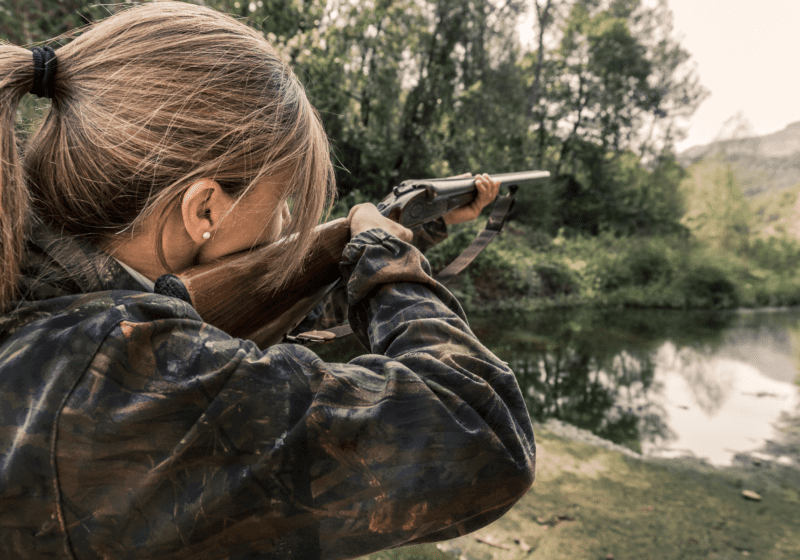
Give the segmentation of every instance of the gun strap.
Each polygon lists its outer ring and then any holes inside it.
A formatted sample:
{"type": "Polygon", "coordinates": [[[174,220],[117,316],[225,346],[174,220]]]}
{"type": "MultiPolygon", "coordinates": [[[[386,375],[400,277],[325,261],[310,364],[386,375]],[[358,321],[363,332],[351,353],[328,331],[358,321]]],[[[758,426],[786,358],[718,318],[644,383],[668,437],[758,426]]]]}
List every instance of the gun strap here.
{"type": "MultiPolygon", "coordinates": [[[[446,285],[456,276],[469,266],[474,260],[500,232],[510,216],[515,201],[514,196],[516,189],[512,186],[508,195],[498,197],[485,227],[462,253],[447,266],[439,272],[435,279],[440,283],[446,285]]],[[[349,324],[346,324],[320,331],[310,331],[286,337],[287,342],[303,344],[315,342],[329,342],[352,334],[352,330],[349,324]]]]}
{"type": "Polygon", "coordinates": [[[505,196],[498,197],[485,227],[462,253],[436,276],[436,280],[444,285],[448,284],[453,278],[464,270],[485,248],[500,232],[509,217],[515,201],[513,193],[505,196]]]}

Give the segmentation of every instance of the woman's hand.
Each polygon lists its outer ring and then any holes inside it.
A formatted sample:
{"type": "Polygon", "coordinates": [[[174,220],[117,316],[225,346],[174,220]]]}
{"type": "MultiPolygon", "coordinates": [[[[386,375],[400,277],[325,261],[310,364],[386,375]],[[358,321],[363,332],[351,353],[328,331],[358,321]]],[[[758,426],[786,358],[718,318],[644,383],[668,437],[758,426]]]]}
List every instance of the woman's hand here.
{"type": "Polygon", "coordinates": [[[396,237],[406,242],[411,242],[413,237],[411,230],[381,215],[375,206],[370,203],[363,203],[352,207],[348,216],[348,220],[350,223],[351,237],[374,228],[379,228],[396,237]]]}
{"type": "MultiPolygon", "coordinates": [[[[469,204],[455,209],[444,215],[444,219],[445,223],[450,225],[469,221],[477,218],[484,207],[496,199],[499,191],[499,181],[495,181],[487,174],[476,175],[476,184],[477,194],[474,200],[469,204]]],[[[469,173],[462,176],[469,177],[469,173]]]]}

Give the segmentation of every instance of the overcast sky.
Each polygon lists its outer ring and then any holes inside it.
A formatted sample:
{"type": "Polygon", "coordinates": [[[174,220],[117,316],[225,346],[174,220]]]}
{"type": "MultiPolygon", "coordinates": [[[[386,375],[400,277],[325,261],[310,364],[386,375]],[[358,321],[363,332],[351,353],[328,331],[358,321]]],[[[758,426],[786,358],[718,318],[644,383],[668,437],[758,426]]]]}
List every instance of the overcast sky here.
{"type": "Polygon", "coordinates": [[[787,125],[800,119],[800,0],[668,0],[674,19],[675,30],[683,45],[693,56],[702,84],[712,92],[692,118],[688,131],[689,136],[677,146],[679,152],[691,146],[712,141],[728,118],[740,112],[751,122],[755,134],[760,135],[783,129],[787,125]]]}

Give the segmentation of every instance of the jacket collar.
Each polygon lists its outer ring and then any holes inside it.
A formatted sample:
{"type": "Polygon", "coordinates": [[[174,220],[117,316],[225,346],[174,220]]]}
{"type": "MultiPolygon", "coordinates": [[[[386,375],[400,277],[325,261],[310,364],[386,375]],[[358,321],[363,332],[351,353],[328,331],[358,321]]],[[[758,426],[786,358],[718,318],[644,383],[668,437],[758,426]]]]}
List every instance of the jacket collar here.
{"type": "Polygon", "coordinates": [[[113,258],[86,240],[76,236],[65,235],[47,225],[40,218],[33,218],[29,232],[26,255],[21,272],[20,289],[25,301],[36,301],[56,297],[110,290],[146,291],[144,287],[113,258]]]}

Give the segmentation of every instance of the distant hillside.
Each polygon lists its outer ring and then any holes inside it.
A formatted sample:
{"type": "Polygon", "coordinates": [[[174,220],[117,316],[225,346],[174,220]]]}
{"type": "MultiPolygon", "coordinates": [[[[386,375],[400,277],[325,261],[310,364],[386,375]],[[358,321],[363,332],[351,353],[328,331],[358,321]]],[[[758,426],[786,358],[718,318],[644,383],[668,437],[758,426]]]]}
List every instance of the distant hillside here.
{"type": "Polygon", "coordinates": [[[766,237],[787,235],[800,241],[800,182],[794,186],[781,191],[775,191],[760,193],[748,199],[753,218],[751,225],[751,232],[757,236],[766,237]]]}
{"type": "Polygon", "coordinates": [[[717,141],[707,145],[693,147],[678,155],[678,159],[682,166],[687,167],[704,159],[712,157],[721,152],[726,160],[735,165],[742,180],[743,193],[749,197],[762,193],[786,190],[800,183],[800,120],[787,126],[784,130],[764,136],[717,141]]]}

